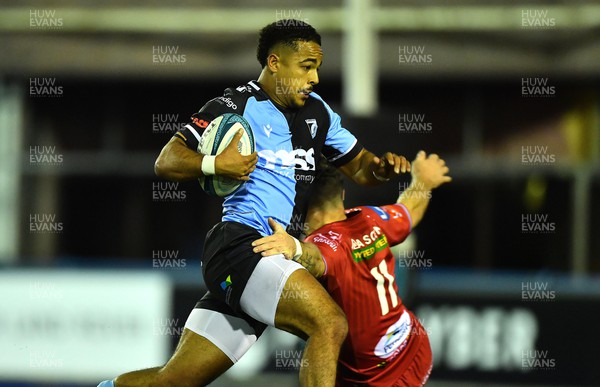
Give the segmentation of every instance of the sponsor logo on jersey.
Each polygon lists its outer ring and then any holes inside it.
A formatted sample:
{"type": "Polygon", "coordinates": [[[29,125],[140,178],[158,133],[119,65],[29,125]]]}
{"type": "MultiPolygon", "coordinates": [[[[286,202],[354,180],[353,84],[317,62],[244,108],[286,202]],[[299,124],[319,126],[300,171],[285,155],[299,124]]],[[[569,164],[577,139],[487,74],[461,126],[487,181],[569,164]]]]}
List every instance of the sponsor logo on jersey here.
{"type": "Polygon", "coordinates": [[[351,241],[352,255],[355,262],[359,262],[370,259],[378,252],[389,246],[386,236],[382,232],[380,227],[374,226],[371,232],[362,236],[361,238],[357,239],[352,238],[351,241]]]}
{"type": "Polygon", "coordinates": [[[271,150],[261,150],[258,155],[266,160],[266,168],[275,170],[276,168],[287,169],[293,169],[305,171],[315,171],[314,149],[305,150],[301,148],[299,148],[292,151],[283,150],[279,150],[275,152],[271,150]]]}
{"type": "Polygon", "coordinates": [[[207,127],[208,126],[210,122],[206,120],[195,117],[193,117],[192,120],[193,123],[199,127],[203,129],[207,127]]]}
{"type": "Polygon", "coordinates": [[[338,241],[341,240],[342,236],[342,234],[334,232],[335,231],[328,231],[328,234],[330,239],[338,241]]]}
{"type": "Polygon", "coordinates": [[[380,358],[390,360],[401,352],[405,348],[408,343],[408,339],[412,328],[412,323],[409,314],[405,311],[397,322],[389,327],[384,336],[382,336],[374,350],[374,354],[380,358]]]}
{"type": "Polygon", "coordinates": [[[306,119],[305,121],[308,126],[308,128],[310,132],[312,138],[314,138],[317,132],[318,126],[316,119],[312,118],[310,119],[306,119]]]}
{"type": "Polygon", "coordinates": [[[216,99],[222,103],[223,104],[232,109],[236,109],[238,108],[236,104],[228,97],[217,97],[216,99]]]}
{"type": "Polygon", "coordinates": [[[323,235],[321,232],[311,239],[316,243],[320,243],[328,245],[334,252],[337,251],[338,245],[337,243],[332,240],[329,236],[323,235]]]}

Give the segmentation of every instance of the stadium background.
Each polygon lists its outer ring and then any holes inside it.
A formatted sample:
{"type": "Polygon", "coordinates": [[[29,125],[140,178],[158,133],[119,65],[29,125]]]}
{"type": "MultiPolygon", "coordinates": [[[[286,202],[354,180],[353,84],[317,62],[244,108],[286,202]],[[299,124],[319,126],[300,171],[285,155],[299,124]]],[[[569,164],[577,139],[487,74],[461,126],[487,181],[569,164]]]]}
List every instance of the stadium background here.
{"type": "MultiPolygon", "coordinates": [[[[0,321],[0,386],[89,386],[127,370],[160,364],[170,356],[190,309],[204,289],[198,260],[205,232],[220,218],[220,201],[203,194],[195,182],[176,184],[162,181],[153,175],[153,161],[172,133],[209,99],[221,94],[223,89],[257,78],[260,68],[255,58],[256,32],[265,24],[291,17],[310,22],[322,34],[325,57],[317,90],[341,115],[344,124],[374,153],[392,150],[411,159],[420,148],[445,157],[455,181],[434,192],[428,214],[411,239],[398,250],[398,281],[405,303],[418,314],[430,334],[436,362],[430,386],[586,386],[599,385],[596,361],[600,298],[600,99],[600,3],[588,1],[357,1],[170,1],[25,1],[4,1],[0,6],[0,321]]],[[[294,386],[302,344],[292,336],[271,330],[243,361],[213,386],[294,386]]],[[[347,186],[347,205],[391,203],[408,183],[408,176],[373,190],[347,186]]]]}

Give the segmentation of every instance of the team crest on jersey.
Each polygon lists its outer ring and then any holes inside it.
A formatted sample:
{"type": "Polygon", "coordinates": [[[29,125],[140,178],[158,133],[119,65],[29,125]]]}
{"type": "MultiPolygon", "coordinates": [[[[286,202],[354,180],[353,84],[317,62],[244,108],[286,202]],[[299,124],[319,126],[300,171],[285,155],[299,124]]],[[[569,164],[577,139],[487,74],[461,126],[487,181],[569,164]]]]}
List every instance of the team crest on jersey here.
{"type": "Polygon", "coordinates": [[[312,138],[314,138],[315,137],[317,132],[318,126],[316,119],[312,118],[310,119],[306,119],[305,121],[311,134],[312,138]]]}

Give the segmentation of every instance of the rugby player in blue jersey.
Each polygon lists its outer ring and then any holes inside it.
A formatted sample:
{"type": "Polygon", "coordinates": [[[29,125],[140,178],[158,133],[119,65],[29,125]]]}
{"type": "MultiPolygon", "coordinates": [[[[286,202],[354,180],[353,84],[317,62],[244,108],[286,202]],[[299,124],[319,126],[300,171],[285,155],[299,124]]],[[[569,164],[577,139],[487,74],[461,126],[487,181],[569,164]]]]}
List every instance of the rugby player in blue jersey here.
{"type": "MultiPolygon", "coordinates": [[[[338,354],[347,333],[347,322],[342,311],[312,275],[294,260],[321,254],[314,245],[297,241],[303,231],[311,185],[316,175],[316,165],[321,155],[359,185],[376,185],[411,169],[405,158],[390,152],[378,157],[363,148],[353,135],[341,126],[340,118],[313,90],[319,81],[318,70],[322,61],[321,38],[314,28],[301,21],[285,20],[270,24],[261,30],[256,54],[263,69],[258,79],[236,88],[226,89],[224,95],[208,102],[192,117],[192,121],[176,134],[162,150],[155,164],[156,174],[171,181],[195,180],[202,175],[215,174],[246,181],[239,189],[224,199],[222,221],[213,227],[206,236],[202,261],[204,279],[209,290],[192,311],[176,351],[165,366],[123,374],[114,380],[114,386],[204,386],[223,373],[242,357],[268,325],[291,332],[307,341],[300,371],[301,386],[334,387],[338,354]],[[206,156],[196,152],[201,133],[211,120],[224,113],[241,114],[252,126],[256,142],[256,154],[241,156],[236,149],[237,139],[219,156],[206,156]],[[253,242],[272,233],[268,218],[285,226],[296,247],[292,261],[281,254],[265,257],[254,251],[253,242]]],[[[113,386],[113,381],[105,381],[100,386],[113,386]]]]}

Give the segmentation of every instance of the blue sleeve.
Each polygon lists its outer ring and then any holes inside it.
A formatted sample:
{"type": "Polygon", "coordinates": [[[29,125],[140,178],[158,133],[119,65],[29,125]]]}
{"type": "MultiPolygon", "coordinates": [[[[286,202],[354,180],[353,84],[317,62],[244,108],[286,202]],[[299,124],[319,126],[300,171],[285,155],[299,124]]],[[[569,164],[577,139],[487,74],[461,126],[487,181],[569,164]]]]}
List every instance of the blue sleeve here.
{"type": "Polygon", "coordinates": [[[353,159],[359,154],[363,147],[358,141],[355,136],[346,129],[342,127],[340,116],[336,113],[322,100],[321,100],[330,117],[330,124],[323,149],[322,153],[330,163],[337,167],[343,166],[353,159]]]}

